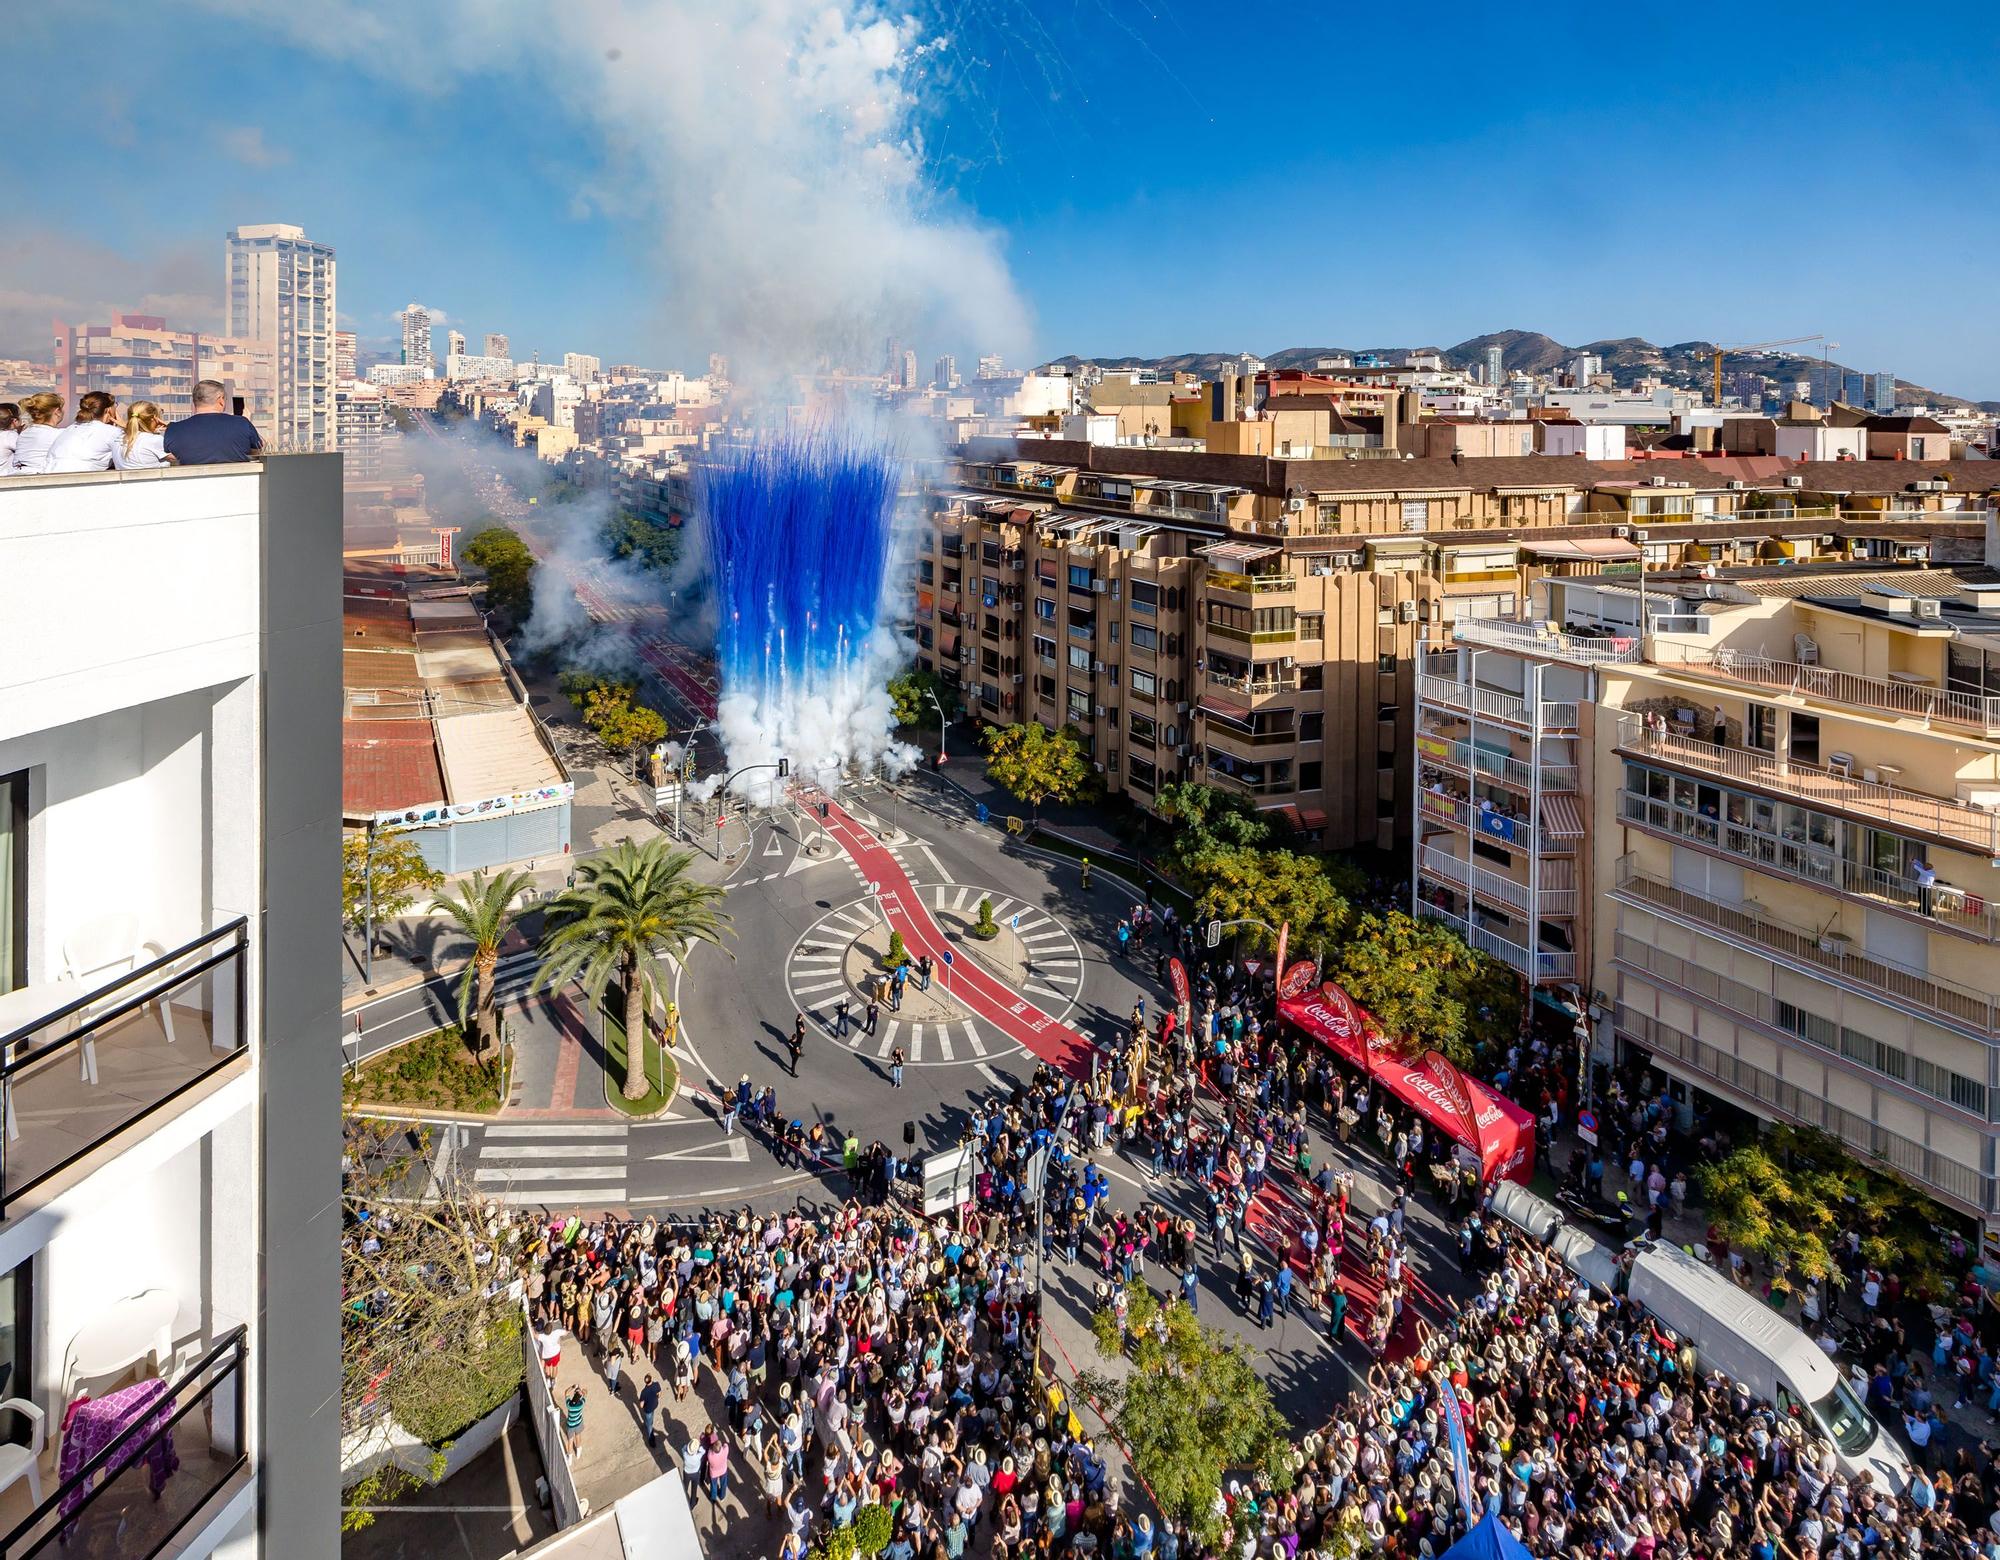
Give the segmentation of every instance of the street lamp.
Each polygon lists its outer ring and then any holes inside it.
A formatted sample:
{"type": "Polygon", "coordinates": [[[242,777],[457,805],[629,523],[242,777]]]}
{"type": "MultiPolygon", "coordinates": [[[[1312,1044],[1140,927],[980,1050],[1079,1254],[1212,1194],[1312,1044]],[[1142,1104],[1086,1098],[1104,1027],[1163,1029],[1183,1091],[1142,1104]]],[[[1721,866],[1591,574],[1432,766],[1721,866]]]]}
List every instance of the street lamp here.
{"type": "Polygon", "coordinates": [[[946,737],[946,714],[934,688],[925,689],[929,701],[940,716],[940,743],[938,753],[938,764],[940,768],[946,761],[945,741],[946,737]]]}
{"type": "Polygon", "coordinates": [[[700,731],[707,727],[708,722],[705,716],[699,718],[689,732],[680,767],[681,771],[676,788],[676,803],[674,829],[676,838],[682,838],[682,805],[687,782],[691,776],[694,742],[700,731]]]}

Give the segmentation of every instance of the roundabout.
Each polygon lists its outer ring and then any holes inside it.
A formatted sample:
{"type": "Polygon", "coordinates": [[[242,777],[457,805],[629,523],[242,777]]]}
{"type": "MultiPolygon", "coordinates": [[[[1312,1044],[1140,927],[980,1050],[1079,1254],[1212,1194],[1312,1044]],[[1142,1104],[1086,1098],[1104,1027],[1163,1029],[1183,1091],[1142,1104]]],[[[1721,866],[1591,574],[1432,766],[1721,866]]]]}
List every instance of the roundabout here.
{"type": "Polygon", "coordinates": [[[910,892],[921,899],[952,945],[955,964],[950,970],[935,962],[929,989],[908,980],[900,1010],[890,1010],[886,986],[891,926],[876,896],[865,894],[825,913],[798,938],[786,960],[785,981],[792,1004],[823,1035],[846,1048],[886,1058],[900,1044],[911,1066],[969,1065],[1020,1053],[1024,1048],[978,1014],[957,992],[972,968],[1035,1000],[1053,1019],[1065,1018],[1078,1001],[1083,981],[1083,951],[1074,934],[1042,908],[985,886],[950,882],[912,885],[910,892]],[[999,933],[986,941],[972,935],[982,901],[988,902],[999,933]],[[866,1034],[863,1019],[871,990],[880,994],[881,1006],[876,1034],[866,1034]],[[850,1021],[845,1034],[840,1034],[836,1007],[845,997],[850,1021]]]}

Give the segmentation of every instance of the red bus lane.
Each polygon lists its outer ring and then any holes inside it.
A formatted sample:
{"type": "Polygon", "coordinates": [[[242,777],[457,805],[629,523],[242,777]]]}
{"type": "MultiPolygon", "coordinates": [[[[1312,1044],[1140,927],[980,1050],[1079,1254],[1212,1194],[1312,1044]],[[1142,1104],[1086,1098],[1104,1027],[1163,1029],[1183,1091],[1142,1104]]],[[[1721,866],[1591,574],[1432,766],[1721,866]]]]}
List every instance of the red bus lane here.
{"type": "Polygon", "coordinates": [[[877,899],[891,928],[901,934],[912,958],[929,954],[936,968],[932,979],[948,988],[950,999],[1037,1057],[1075,1076],[1088,1076],[1092,1042],[1010,989],[976,963],[953,952],[954,963],[946,970],[943,957],[952,946],[898,861],[872,835],[837,804],[804,789],[815,811],[824,806],[823,826],[850,856],[865,879],[877,886],[877,899]]]}

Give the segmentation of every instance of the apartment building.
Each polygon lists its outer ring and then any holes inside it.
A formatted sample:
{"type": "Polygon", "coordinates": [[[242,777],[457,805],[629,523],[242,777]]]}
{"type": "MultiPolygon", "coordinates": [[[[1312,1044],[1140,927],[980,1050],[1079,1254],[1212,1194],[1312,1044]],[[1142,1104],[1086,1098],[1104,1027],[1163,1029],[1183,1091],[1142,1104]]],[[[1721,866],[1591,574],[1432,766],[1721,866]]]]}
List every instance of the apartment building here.
{"type": "Polygon", "coordinates": [[[1592,1015],[1599,1060],[1641,1057],[1667,1077],[1684,1110],[1730,1110],[1820,1129],[2000,1232],[2000,571],[1986,565],[1886,568],[1861,560],[1646,576],[1553,577],[1540,585],[1533,622],[1459,621],[1452,650],[1427,656],[1419,690],[1416,905],[1592,1015]]]}
{"type": "Polygon", "coordinates": [[[38,1475],[0,1489],[0,1548],[12,1555],[333,1556],[339,1540],[339,1125],[337,939],[339,847],[340,462],[322,455],[234,466],[25,478],[0,486],[0,874],[0,1010],[6,1126],[0,1193],[0,1381],[38,1475]],[[92,1445],[129,1422],[141,1443],[126,1473],[99,1482],[97,1464],[62,1478],[56,1449],[64,1434],[92,1445]],[[154,1492],[145,1448],[169,1439],[177,1464],[154,1492]],[[137,1414],[116,1389],[137,1383],[161,1408],[137,1414]],[[51,581],[89,581],[88,609],[51,581]]]}
{"type": "Polygon", "coordinates": [[[334,390],[337,425],[337,443],[344,460],[345,473],[349,481],[370,482],[379,480],[382,474],[382,446],[388,427],[385,397],[380,386],[343,381],[334,390]]]}
{"type": "Polygon", "coordinates": [[[171,421],[188,416],[192,410],[192,395],[200,352],[200,338],[193,332],[171,329],[164,318],[134,313],[116,313],[107,324],[53,324],[55,389],[72,409],[78,396],[93,389],[115,394],[121,408],[143,401],[154,402],[171,421]]]}
{"type": "Polygon", "coordinates": [[[401,334],[401,365],[418,370],[419,376],[426,379],[433,376],[435,364],[433,337],[433,315],[423,306],[413,302],[398,314],[401,334]]]}
{"type": "Polygon", "coordinates": [[[273,367],[271,421],[266,433],[267,447],[294,453],[335,449],[337,432],[333,392],[336,375],[336,260],[332,247],[308,239],[301,228],[283,223],[239,226],[228,234],[225,257],[228,334],[234,340],[257,344],[270,353],[273,367]]]}

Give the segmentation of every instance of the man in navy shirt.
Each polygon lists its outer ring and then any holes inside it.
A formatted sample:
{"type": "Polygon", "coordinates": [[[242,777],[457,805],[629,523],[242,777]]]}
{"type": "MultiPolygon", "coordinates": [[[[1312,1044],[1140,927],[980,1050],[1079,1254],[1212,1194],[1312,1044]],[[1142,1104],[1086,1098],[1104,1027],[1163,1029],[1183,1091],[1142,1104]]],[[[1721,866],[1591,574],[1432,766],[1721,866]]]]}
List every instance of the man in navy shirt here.
{"type": "Polygon", "coordinates": [[[193,415],[169,425],[164,436],[165,453],[181,466],[248,462],[262,453],[261,437],[251,421],[227,410],[226,388],[220,381],[200,380],[193,388],[193,415]]]}

